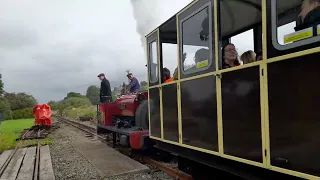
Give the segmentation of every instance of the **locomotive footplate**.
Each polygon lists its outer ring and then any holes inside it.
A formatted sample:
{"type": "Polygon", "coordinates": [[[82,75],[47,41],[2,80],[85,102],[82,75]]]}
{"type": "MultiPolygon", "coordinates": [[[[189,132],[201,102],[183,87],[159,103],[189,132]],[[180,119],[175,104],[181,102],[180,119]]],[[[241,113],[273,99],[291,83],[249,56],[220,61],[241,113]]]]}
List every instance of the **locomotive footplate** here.
{"type": "Polygon", "coordinates": [[[144,130],[140,128],[135,127],[129,128],[122,128],[124,127],[119,128],[115,126],[104,126],[98,125],[98,128],[101,128],[106,130],[113,134],[113,144],[115,147],[117,143],[118,143],[123,146],[127,146],[133,149],[137,150],[141,150],[146,149],[149,143],[149,132],[148,130],[144,130]]]}

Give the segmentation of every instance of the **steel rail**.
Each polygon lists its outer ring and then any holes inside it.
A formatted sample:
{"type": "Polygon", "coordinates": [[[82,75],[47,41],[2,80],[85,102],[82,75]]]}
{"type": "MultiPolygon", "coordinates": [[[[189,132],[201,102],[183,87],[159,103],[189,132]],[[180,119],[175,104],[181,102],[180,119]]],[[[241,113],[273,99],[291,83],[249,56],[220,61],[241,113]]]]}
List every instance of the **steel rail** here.
{"type": "Polygon", "coordinates": [[[36,158],[34,168],[33,180],[38,180],[39,178],[39,173],[40,157],[40,148],[41,146],[39,141],[38,140],[36,151],[36,158]]]}

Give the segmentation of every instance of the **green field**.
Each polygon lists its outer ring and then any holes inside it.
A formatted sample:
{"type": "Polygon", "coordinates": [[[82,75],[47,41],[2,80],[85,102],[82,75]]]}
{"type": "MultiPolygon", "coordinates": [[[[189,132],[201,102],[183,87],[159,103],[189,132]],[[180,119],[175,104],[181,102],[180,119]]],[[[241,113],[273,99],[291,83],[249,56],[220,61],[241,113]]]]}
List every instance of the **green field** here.
{"type": "MultiPolygon", "coordinates": [[[[3,121],[0,127],[0,133],[1,131],[0,140],[0,152],[2,152],[8,149],[13,149],[16,145],[17,143],[16,138],[18,138],[23,130],[28,128],[32,127],[34,123],[34,119],[23,119],[19,120],[9,120],[3,121]]],[[[23,144],[24,145],[28,146],[36,144],[36,141],[34,140],[26,140],[22,142],[23,144]]],[[[49,138],[45,138],[47,139],[44,139],[42,144],[51,144],[51,140],[49,138]]]]}

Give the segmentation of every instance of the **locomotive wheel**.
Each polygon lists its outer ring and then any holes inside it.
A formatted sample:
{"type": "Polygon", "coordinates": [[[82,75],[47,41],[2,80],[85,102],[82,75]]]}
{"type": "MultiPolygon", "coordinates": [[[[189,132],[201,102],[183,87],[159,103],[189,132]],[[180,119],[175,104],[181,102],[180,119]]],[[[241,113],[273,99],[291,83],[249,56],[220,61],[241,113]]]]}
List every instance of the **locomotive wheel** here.
{"type": "Polygon", "coordinates": [[[147,100],[143,100],[139,105],[136,111],[135,118],[135,123],[137,127],[142,127],[144,129],[149,129],[148,112],[148,102],[147,100]]]}

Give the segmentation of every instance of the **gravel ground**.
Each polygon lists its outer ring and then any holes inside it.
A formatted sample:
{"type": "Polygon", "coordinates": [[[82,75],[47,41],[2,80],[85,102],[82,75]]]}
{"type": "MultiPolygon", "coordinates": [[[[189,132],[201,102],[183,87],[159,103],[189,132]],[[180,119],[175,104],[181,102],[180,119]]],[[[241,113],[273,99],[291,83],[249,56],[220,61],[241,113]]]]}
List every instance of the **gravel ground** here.
{"type": "Polygon", "coordinates": [[[114,177],[105,178],[105,180],[173,180],[175,179],[171,177],[164,173],[160,171],[156,172],[153,172],[149,174],[148,173],[144,173],[136,174],[126,175],[114,177]]]}
{"type": "Polygon", "coordinates": [[[89,180],[100,179],[98,171],[72,146],[72,140],[78,136],[81,136],[81,132],[77,132],[74,128],[64,126],[64,124],[60,124],[60,128],[56,129],[54,132],[49,135],[53,138],[53,143],[50,147],[50,151],[52,160],[53,167],[56,179],[57,180],[89,180]]]}
{"type": "MultiPolygon", "coordinates": [[[[59,124],[60,128],[57,129],[49,135],[53,138],[53,143],[50,147],[52,162],[56,180],[88,180],[101,179],[99,173],[94,166],[89,163],[82,154],[78,152],[72,144],[72,142],[78,141],[87,141],[90,139],[84,138],[85,133],[73,127],[60,123],[59,124]]],[[[139,173],[117,176],[112,177],[104,178],[104,180],[171,180],[175,179],[161,171],[159,171],[154,168],[149,166],[151,171],[147,173],[139,173]]]]}
{"type": "Polygon", "coordinates": [[[81,123],[85,125],[93,126],[96,127],[97,126],[96,122],[92,121],[78,121],[81,123]]]}
{"type": "Polygon", "coordinates": [[[148,165],[145,166],[148,166],[150,168],[150,172],[148,173],[144,173],[132,174],[128,175],[116,176],[103,179],[105,180],[174,180],[176,179],[172,177],[159,170],[152,166],[148,165]]]}

